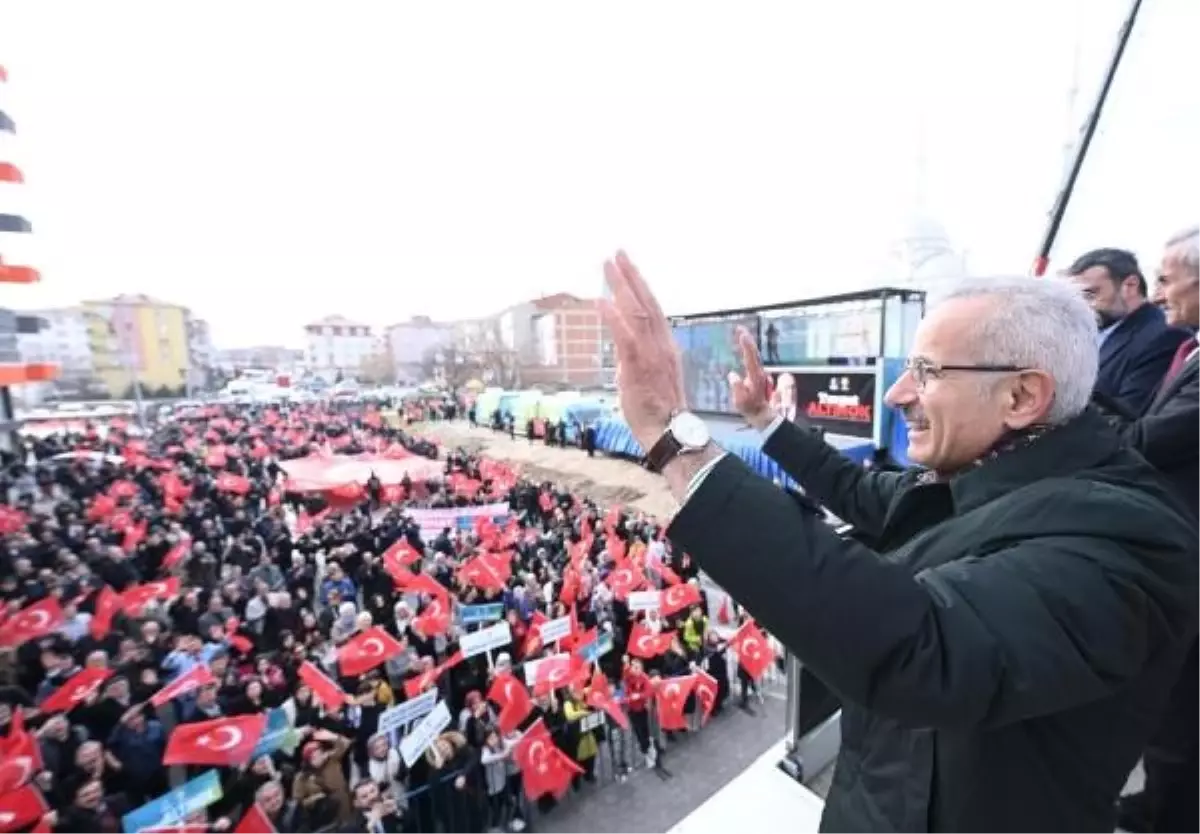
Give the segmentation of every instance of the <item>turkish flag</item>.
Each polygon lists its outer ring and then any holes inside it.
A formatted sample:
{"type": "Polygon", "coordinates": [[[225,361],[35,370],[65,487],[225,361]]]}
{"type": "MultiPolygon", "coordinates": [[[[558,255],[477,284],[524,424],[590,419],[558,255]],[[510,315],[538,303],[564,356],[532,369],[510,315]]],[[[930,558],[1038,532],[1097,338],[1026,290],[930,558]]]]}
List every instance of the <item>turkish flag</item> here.
{"type": "Polygon", "coordinates": [[[250,715],[227,717],[199,722],[177,725],[170,735],[162,761],[164,765],[237,766],[248,762],[266,727],[267,716],[264,712],[250,715]]]}
{"type": "Polygon", "coordinates": [[[191,538],[185,536],[170,549],[164,557],[162,563],[162,567],[164,571],[169,570],[181,562],[187,556],[190,551],[192,544],[191,538]]]}
{"type": "Polygon", "coordinates": [[[165,580],[155,581],[132,586],[120,594],[122,611],[130,616],[137,616],[141,614],[143,609],[152,601],[168,600],[178,596],[180,592],[180,577],[171,577],[165,580]]]}
{"type": "Polygon", "coordinates": [[[95,604],[95,611],[89,624],[89,629],[92,637],[98,640],[103,639],[110,631],[113,618],[120,608],[120,598],[117,593],[113,591],[111,587],[106,585],[98,594],[95,604]]]}
{"type": "Polygon", "coordinates": [[[572,778],[583,771],[555,745],[541,718],[521,737],[514,749],[514,759],[520,769],[526,796],[530,799],[536,799],[546,794],[561,796],[570,786],[572,778]]]}
{"type": "Polygon", "coordinates": [[[586,700],[587,705],[595,709],[601,709],[616,723],[624,730],[630,730],[630,723],[627,716],[614,699],[608,680],[598,669],[592,678],[586,700]]]}
{"type": "Polygon", "coordinates": [[[482,590],[486,591],[493,590],[497,591],[502,590],[505,586],[506,577],[502,578],[490,563],[481,556],[470,560],[460,569],[459,574],[461,579],[482,590]]]}
{"type": "Polygon", "coordinates": [[[159,707],[177,698],[197,690],[202,687],[215,683],[216,681],[209,667],[203,664],[198,664],[188,671],[154,693],[150,699],[152,705],[159,707]]]}
{"type": "Polygon", "coordinates": [[[630,655],[643,659],[648,659],[660,656],[669,650],[674,639],[674,632],[667,632],[655,635],[643,623],[639,622],[633,626],[629,636],[627,650],[630,655]]]}
{"type": "Polygon", "coordinates": [[[338,666],[341,675],[348,677],[360,675],[384,663],[403,651],[403,646],[379,625],[360,633],[341,647],[337,653],[338,666]]]}
{"type": "Polygon", "coordinates": [[[586,682],[589,666],[579,657],[564,652],[543,659],[537,664],[534,683],[534,693],[538,696],[544,696],[557,689],[586,682]]]}
{"type": "Polygon", "coordinates": [[[41,792],[34,785],[30,784],[19,789],[0,796],[0,831],[11,832],[20,830],[40,819],[49,809],[41,792]]]}
{"type": "Polygon", "coordinates": [[[664,617],[669,617],[682,610],[696,605],[700,605],[702,601],[699,588],[689,583],[685,583],[672,586],[660,592],[659,612],[664,617]]]}
{"type": "Polygon", "coordinates": [[[721,625],[728,625],[733,621],[730,602],[730,598],[727,594],[723,599],[717,614],[717,623],[721,625]]]}
{"type": "Polygon", "coordinates": [[[30,781],[43,767],[40,745],[36,737],[25,729],[23,712],[18,706],[13,713],[7,737],[0,739],[0,795],[16,790],[30,781]]]}
{"type": "Polygon", "coordinates": [[[694,691],[697,699],[702,709],[702,725],[707,722],[716,703],[719,689],[717,680],[707,673],[701,670],[694,675],[694,691]]]}
{"type": "Polygon", "coordinates": [[[532,711],[533,705],[526,687],[510,673],[504,673],[496,676],[487,694],[488,699],[500,707],[498,726],[502,734],[512,733],[532,711]]]}
{"type": "Polygon", "coordinates": [[[654,568],[666,585],[671,586],[682,584],[682,579],[675,573],[671,567],[664,563],[660,563],[654,568]]]}
{"type": "Polygon", "coordinates": [[[34,640],[57,631],[65,621],[65,616],[58,600],[53,597],[48,597],[22,609],[6,621],[0,629],[0,645],[9,646],[17,646],[29,641],[34,640]]]}
{"type": "Polygon", "coordinates": [[[405,696],[410,699],[415,697],[437,682],[443,674],[463,660],[463,654],[460,650],[451,655],[446,661],[416,676],[407,679],[404,683],[405,696]]]}
{"type": "Polygon", "coordinates": [[[401,538],[386,549],[382,554],[382,558],[386,567],[390,562],[406,569],[422,559],[422,554],[410,545],[406,538],[401,538]]]}
{"type": "Polygon", "coordinates": [[[143,519],[125,529],[122,540],[122,548],[125,552],[130,553],[136,549],[137,545],[141,543],[146,537],[149,523],[147,519],[143,519]]]}
{"type": "Polygon", "coordinates": [[[667,679],[660,682],[656,694],[656,701],[660,726],[665,730],[688,730],[687,722],[684,711],[688,696],[694,687],[695,681],[694,676],[690,675],[667,679]]]}
{"type": "Polygon", "coordinates": [[[298,678],[312,690],[314,697],[328,709],[335,710],[348,701],[349,697],[336,682],[332,680],[311,662],[305,661],[298,670],[298,678]]]}
{"type": "Polygon", "coordinates": [[[233,834],[276,834],[277,830],[269,818],[256,802],[243,814],[241,819],[233,829],[233,834]]]}
{"type": "Polygon", "coordinates": [[[418,593],[432,596],[436,599],[440,599],[447,603],[448,608],[449,596],[449,591],[428,574],[421,573],[417,575],[408,585],[405,590],[409,593],[418,593]]]}
{"type": "MultiPolygon", "coordinates": [[[[424,610],[413,620],[413,627],[426,638],[444,634],[449,630],[451,623],[451,613],[448,599],[435,596],[426,606],[424,610]]],[[[408,589],[411,590],[411,583],[408,589]]]]}
{"type": "Polygon", "coordinates": [[[612,591],[615,597],[621,600],[625,600],[631,592],[636,591],[645,584],[645,578],[641,571],[635,566],[630,564],[616,568],[607,576],[605,582],[612,591]]]}
{"type": "Polygon", "coordinates": [[[527,635],[522,646],[522,656],[527,658],[539,652],[544,648],[544,644],[541,638],[540,626],[550,620],[540,611],[535,611],[529,622],[527,635]]]}
{"type": "Polygon", "coordinates": [[[730,646],[738,657],[739,663],[752,680],[758,681],[774,661],[774,652],[766,638],[752,620],[748,620],[735,633],[730,642],[730,646]]]}
{"type": "Polygon", "coordinates": [[[93,668],[89,667],[82,670],[71,677],[40,704],[39,709],[42,714],[49,714],[59,712],[69,712],[81,704],[99,689],[105,680],[113,674],[113,670],[104,668],[93,668]]]}
{"type": "Polygon", "coordinates": [[[223,473],[218,476],[215,484],[217,491],[226,492],[238,495],[246,495],[250,490],[250,483],[247,478],[229,473],[223,473]]]}

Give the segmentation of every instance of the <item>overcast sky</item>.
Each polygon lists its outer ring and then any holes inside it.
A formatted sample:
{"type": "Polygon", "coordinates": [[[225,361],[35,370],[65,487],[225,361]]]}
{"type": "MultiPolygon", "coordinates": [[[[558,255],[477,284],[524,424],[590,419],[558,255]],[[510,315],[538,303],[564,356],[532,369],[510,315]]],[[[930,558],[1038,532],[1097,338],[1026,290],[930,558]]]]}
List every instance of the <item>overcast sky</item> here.
{"type": "MultiPolygon", "coordinates": [[[[543,292],[600,293],[600,262],[617,246],[627,247],[672,313],[781,301],[869,286],[886,273],[887,253],[921,205],[947,229],[975,273],[1027,270],[1061,179],[1064,147],[1090,106],[1128,0],[916,0],[861,2],[376,3],[236,2],[177,3],[8,1],[0,5],[0,60],[11,76],[0,102],[19,129],[10,153],[29,179],[19,202],[36,233],[26,246],[0,241],[6,260],[32,259],[45,275],[42,287],[0,289],[5,306],[51,305],[124,292],[143,292],[185,304],[212,322],[218,346],[301,342],[301,323],[334,311],[378,326],[420,313],[448,319],[484,315],[543,292]],[[1073,115],[1068,102],[1078,47],[1081,84],[1073,115]]],[[[1162,238],[1196,219],[1200,181],[1200,117],[1195,88],[1200,3],[1190,0],[1145,0],[1144,12],[1056,250],[1058,264],[1092,245],[1128,245],[1153,262],[1162,238]]]]}

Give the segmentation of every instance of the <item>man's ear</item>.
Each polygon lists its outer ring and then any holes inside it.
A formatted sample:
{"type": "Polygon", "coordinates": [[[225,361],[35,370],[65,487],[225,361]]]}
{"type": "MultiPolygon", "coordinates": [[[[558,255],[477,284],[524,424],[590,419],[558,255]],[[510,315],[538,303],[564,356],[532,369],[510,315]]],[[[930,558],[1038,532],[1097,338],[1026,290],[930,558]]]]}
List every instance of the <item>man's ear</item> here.
{"type": "Polygon", "coordinates": [[[1055,384],[1053,379],[1043,371],[1031,370],[1018,373],[1004,388],[1007,396],[1005,423],[1009,429],[1018,430],[1044,422],[1045,418],[1053,404],[1055,393],[1055,384]]]}

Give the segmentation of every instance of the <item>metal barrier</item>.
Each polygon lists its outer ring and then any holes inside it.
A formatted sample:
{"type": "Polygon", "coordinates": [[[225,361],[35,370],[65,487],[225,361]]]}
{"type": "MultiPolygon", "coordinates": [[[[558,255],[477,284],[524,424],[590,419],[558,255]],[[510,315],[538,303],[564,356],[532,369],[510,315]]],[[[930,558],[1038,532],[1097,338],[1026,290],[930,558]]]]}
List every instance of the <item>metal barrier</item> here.
{"type": "Polygon", "coordinates": [[[439,832],[476,832],[484,830],[487,797],[478,780],[468,780],[461,789],[456,786],[455,781],[465,773],[461,770],[456,770],[438,777],[435,781],[407,792],[396,802],[402,809],[405,822],[403,830],[420,834],[439,832]]]}
{"type": "Polygon", "coordinates": [[[786,757],[780,764],[781,769],[800,782],[806,782],[821,773],[835,761],[841,741],[840,731],[841,703],[822,681],[803,667],[798,658],[788,653],[786,661],[787,678],[786,757]]]}

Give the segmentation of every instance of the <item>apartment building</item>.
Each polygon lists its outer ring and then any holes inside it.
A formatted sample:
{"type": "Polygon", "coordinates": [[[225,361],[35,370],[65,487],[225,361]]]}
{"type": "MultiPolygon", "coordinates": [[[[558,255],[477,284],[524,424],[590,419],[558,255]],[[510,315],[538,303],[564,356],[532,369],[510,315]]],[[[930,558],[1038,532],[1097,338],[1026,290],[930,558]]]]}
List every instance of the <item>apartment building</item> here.
{"type": "Polygon", "coordinates": [[[86,301],[82,303],[96,372],[111,396],[122,397],[129,391],[136,379],[144,389],[184,393],[187,389],[191,357],[190,312],[187,308],[140,294],[126,294],[109,299],[86,301]]]}
{"type": "Polygon", "coordinates": [[[78,306],[23,311],[27,315],[40,320],[40,328],[35,331],[22,332],[18,336],[18,343],[21,356],[29,361],[41,361],[53,363],[59,367],[58,383],[60,387],[84,392],[98,381],[89,333],[88,321],[83,308],[78,306]]]}
{"type": "Polygon", "coordinates": [[[359,373],[364,363],[378,352],[379,344],[369,325],[352,321],[341,315],[331,315],[305,325],[305,350],[307,366],[314,374],[331,381],[340,374],[345,377],[352,377],[359,373]]]}
{"type": "Polygon", "coordinates": [[[585,299],[566,293],[559,293],[533,300],[531,304],[532,358],[522,363],[520,373],[522,384],[572,388],[600,387],[605,381],[603,362],[603,328],[598,307],[594,299],[585,299]]]}
{"type": "Polygon", "coordinates": [[[409,321],[395,324],[384,329],[384,340],[394,368],[397,381],[403,384],[417,384],[422,382],[437,353],[448,350],[454,343],[455,331],[454,324],[434,321],[426,316],[413,316],[409,321]]]}

